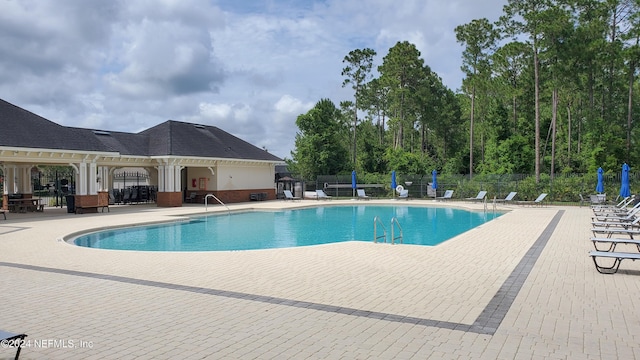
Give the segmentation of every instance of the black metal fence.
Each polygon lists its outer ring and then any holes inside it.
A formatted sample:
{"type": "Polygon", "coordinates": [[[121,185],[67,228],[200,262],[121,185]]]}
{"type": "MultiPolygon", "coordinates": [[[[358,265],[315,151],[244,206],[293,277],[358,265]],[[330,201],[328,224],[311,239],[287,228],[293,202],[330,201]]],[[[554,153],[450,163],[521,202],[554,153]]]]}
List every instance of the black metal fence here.
{"type": "MultiPolygon", "coordinates": [[[[41,199],[41,203],[48,207],[65,207],[67,204],[67,196],[75,194],[76,189],[74,169],[70,167],[41,168],[34,167],[31,172],[31,180],[33,191],[33,197],[41,199]]],[[[143,172],[118,172],[114,174],[112,188],[109,195],[111,204],[118,203],[118,204],[148,202],[156,202],[157,187],[148,185],[150,176],[143,172]]],[[[0,166],[0,193],[4,193],[4,174],[0,166]]]]}
{"type": "MultiPolygon", "coordinates": [[[[557,174],[552,180],[548,174],[542,174],[539,182],[535,181],[535,176],[527,174],[489,175],[474,175],[472,179],[467,175],[437,175],[437,188],[435,192],[431,189],[432,183],[432,175],[398,174],[396,176],[396,183],[409,190],[410,197],[419,198],[426,198],[443,195],[446,190],[454,190],[453,199],[462,199],[476,196],[480,190],[488,191],[488,198],[504,198],[510,192],[514,191],[518,192],[516,200],[534,200],[542,193],[547,193],[549,201],[576,203],[580,202],[581,195],[587,199],[589,194],[596,194],[597,174],[557,174]]],[[[339,197],[352,197],[353,191],[350,173],[343,175],[321,175],[315,180],[304,181],[306,190],[324,189],[329,195],[339,197]]],[[[358,178],[358,188],[364,188],[368,196],[377,197],[392,197],[391,175],[373,175],[369,174],[358,178]]],[[[607,199],[617,199],[621,184],[621,173],[615,174],[604,174],[604,186],[607,199]]],[[[640,193],[640,172],[629,173],[630,186],[632,193],[640,193]]]]}

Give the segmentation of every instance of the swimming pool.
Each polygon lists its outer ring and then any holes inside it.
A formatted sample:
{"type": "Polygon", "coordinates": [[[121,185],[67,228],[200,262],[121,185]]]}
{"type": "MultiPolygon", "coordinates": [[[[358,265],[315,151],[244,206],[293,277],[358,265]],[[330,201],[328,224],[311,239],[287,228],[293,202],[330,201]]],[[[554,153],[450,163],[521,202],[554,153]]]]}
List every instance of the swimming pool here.
{"type": "MultiPolygon", "coordinates": [[[[277,211],[255,211],[193,218],[187,221],[112,229],[85,234],[73,239],[73,243],[79,246],[104,249],[150,251],[220,251],[265,249],[304,246],[349,241],[374,241],[374,217],[379,217],[387,232],[387,242],[391,242],[391,220],[394,216],[403,229],[403,244],[435,245],[502,215],[500,212],[476,212],[459,209],[438,207],[364,205],[350,206],[339,205],[277,211]]],[[[382,226],[378,225],[377,235],[383,234],[382,226]]],[[[399,232],[395,226],[396,237],[399,232]]]]}

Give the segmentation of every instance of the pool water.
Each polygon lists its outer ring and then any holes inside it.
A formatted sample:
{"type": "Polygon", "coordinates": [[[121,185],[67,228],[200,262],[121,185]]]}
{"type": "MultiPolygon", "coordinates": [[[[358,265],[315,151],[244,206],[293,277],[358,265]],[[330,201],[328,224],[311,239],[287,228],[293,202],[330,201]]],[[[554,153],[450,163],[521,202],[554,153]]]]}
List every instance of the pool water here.
{"type": "MultiPolygon", "coordinates": [[[[201,217],[195,217],[187,221],[105,230],[80,236],[73,241],[76,245],[93,248],[147,251],[218,251],[264,249],[304,246],[349,241],[374,241],[374,217],[379,217],[387,233],[387,242],[391,242],[391,219],[395,217],[402,228],[403,234],[402,243],[420,245],[435,245],[502,215],[498,212],[475,212],[452,208],[436,207],[359,205],[355,206],[328,206],[278,211],[257,211],[201,217]]],[[[383,228],[378,222],[377,235],[384,234],[383,228]]],[[[396,225],[394,232],[397,237],[399,232],[396,225]]]]}

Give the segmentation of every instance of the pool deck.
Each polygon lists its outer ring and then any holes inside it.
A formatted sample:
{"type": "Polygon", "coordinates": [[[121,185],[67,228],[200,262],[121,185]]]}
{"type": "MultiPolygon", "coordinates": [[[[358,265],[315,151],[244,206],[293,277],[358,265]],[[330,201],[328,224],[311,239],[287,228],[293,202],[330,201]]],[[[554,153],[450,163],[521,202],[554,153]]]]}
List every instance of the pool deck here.
{"type": "MultiPolygon", "coordinates": [[[[1,330],[27,333],[30,341],[21,353],[20,359],[424,359],[640,359],[640,263],[624,261],[618,274],[599,275],[587,253],[592,250],[589,207],[549,206],[539,207],[503,206],[511,212],[435,247],[350,242],[295,248],[247,251],[167,253],[101,250],[72,246],[62,238],[88,229],[167,220],[205,212],[203,205],[189,205],[179,208],[158,208],[154,205],[114,206],[109,213],[71,215],[64,209],[46,209],[44,213],[7,214],[7,220],[0,220],[0,325],[1,330]]],[[[256,208],[266,209],[337,204],[376,204],[455,206],[482,210],[482,204],[420,200],[401,201],[305,200],[297,202],[271,201],[228,205],[231,211],[256,208]]],[[[16,350],[0,347],[0,359],[12,359],[16,350]]],[[[208,212],[227,211],[220,206],[210,206],[208,212]]]]}

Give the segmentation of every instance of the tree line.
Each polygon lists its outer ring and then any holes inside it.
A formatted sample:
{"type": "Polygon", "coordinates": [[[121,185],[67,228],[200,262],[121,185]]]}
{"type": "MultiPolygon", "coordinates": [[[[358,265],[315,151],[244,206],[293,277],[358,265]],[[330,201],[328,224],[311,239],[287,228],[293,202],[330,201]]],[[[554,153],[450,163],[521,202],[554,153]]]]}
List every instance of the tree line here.
{"type": "Polygon", "coordinates": [[[415,45],[406,41],[397,42],[383,58],[381,64],[374,66],[376,52],[369,48],[351,50],[343,59],[343,86],[353,90],[353,100],[334,104],[330,99],[322,99],[308,112],[299,116],[296,121],[298,131],[289,163],[291,171],[307,179],[323,174],[347,173],[354,169],[366,173],[388,173],[393,170],[409,174],[428,174],[434,169],[451,174],[533,174],[538,182],[542,173],[552,178],[558,173],[590,173],[601,167],[610,172],[618,171],[624,161],[632,166],[640,161],[640,152],[636,147],[638,132],[635,122],[638,112],[638,61],[640,57],[640,0],[509,0],[499,20],[476,19],[455,28],[457,42],[463,46],[461,65],[464,76],[460,89],[454,91],[446,87],[439,76],[425,63],[415,45]]]}

